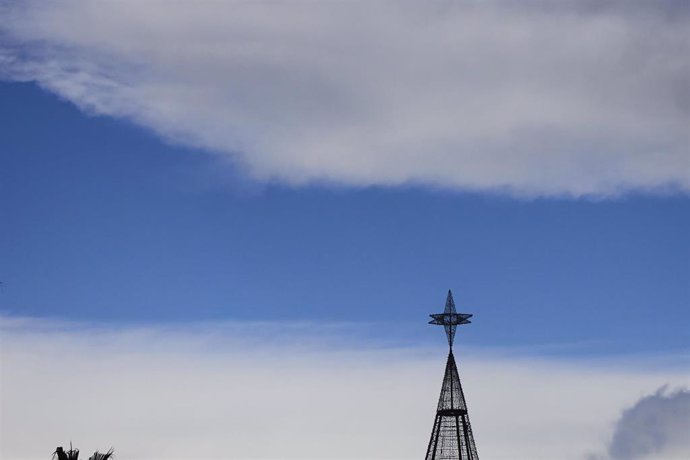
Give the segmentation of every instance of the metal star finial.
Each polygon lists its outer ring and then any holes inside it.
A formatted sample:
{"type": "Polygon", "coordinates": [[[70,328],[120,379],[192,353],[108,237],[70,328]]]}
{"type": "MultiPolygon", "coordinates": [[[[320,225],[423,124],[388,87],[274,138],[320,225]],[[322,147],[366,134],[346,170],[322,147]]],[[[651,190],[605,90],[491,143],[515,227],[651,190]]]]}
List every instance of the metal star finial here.
{"type": "Polygon", "coordinates": [[[443,325],[448,339],[449,346],[452,348],[457,325],[468,324],[472,322],[468,320],[474,315],[470,314],[464,314],[456,312],[454,300],[451,291],[449,290],[445,306],[444,313],[438,314],[431,314],[432,320],[428,324],[443,325]]]}

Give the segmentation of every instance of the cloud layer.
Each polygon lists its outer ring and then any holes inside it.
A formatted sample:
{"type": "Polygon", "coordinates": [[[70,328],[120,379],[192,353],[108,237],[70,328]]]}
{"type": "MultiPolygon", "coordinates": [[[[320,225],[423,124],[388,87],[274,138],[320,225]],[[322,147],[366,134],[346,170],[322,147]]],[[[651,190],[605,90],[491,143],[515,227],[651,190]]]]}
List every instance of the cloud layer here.
{"type": "Polygon", "coordinates": [[[609,451],[612,458],[618,460],[632,460],[644,458],[687,458],[690,451],[690,391],[682,390],[667,394],[663,389],[654,394],[640,399],[635,405],[624,412],[621,418],[617,423],[609,451]]]}
{"type": "Polygon", "coordinates": [[[604,8],[597,2],[466,2],[199,2],[88,2],[63,0],[48,2],[7,2],[0,11],[0,62],[5,78],[35,82],[91,113],[122,117],[154,130],[168,140],[227,155],[254,179],[297,184],[328,182],[359,186],[413,183],[462,189],[501,191],[525,195],[610,195],[632,190],[690,190],[688,62],[690,16],[683,2],[613,2],[604,8]]]}
{"type": "MultiPolygon", "coordinates": [[[[0,459],[43,460],[58,443],[75,442],[84,452],[115,446],[121,459],[409,459],[422,457],[428,440],[444,366],[443,350],[419,350],[383,347],[362,340],[348,341],[347,333],[329,341],[309,334],[310,325],[232,323],[217,325],[194,325],[187,328],[153,327],[108,327],[0,318],[0,459]]],[[[645,365],[636,368],[605,363],[583,365],[565,361],[500,356],[485,351],[460,348],[457,353],[479,449],[483,459],[540,460],[583,460],[589,452],[604,449],[621,410],[665,383],[684,384],[688,377],[682,372],[645,365]]],[[[338,335],[336,326],[328,335],[338,335]]]]}

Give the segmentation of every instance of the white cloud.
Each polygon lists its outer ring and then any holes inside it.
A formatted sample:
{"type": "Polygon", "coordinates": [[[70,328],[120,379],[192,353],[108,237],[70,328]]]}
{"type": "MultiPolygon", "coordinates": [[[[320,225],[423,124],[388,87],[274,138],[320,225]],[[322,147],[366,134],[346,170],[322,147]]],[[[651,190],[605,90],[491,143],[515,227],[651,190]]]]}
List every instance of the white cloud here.
{"type": "Polygon", "coordinates": [[[166,139],[230,156],[254,178],[296,184],[324,181],[358,186],[414,183],[462,189],[504,191],[525,195],[612,195],[631,190],[690,190],[688,62],[690,15],[683,2],[614,2],[605,7],[598,3],[498,2],[217,2],[119,1],[90,2],[65,0],[46,2],[9,2],[1,9],[0,56],[6,78],[32,80],[90,112],[126,118],[156,131],[166,139]]]}
{"type": "MultiPolygon", "coordinates": [[[[430,432],[444,365],[443,351],[385,348],[359,340],[349,343],[345,334],[338,341],[308,334],[313,325],[238,323],[181,327],[110,327],[0,318],[0,459],[44,459],[60,443],[72,441],[85,452],[114,446],[122,459],[221,459],[259,458],[304,459],[410,459],[423,457],[430,432]]],[[[485,351],[459,347],[457,353],[479,450],[483,459],[580,460],[606,444],[621,409],[634,403],[641,396],[664,384],[685,384],[686,373],[650,366],[599,364],[500,356],[485,351]]],[[[339,328],[331,325],[328,336],[336,335],[339,328]]]]}

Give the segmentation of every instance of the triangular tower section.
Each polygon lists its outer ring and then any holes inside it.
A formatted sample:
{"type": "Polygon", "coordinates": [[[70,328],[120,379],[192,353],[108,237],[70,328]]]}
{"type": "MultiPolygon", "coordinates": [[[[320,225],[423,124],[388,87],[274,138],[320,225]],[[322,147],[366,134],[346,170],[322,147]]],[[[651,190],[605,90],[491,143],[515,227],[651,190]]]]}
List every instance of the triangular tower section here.
{"type": "Polygon", "coordinates": [[[453,353],[451,351],[448,356],[446,368],[433,429],[426,456],[426,460],[479,460],[473,436],[465,399],[453,353]]]}

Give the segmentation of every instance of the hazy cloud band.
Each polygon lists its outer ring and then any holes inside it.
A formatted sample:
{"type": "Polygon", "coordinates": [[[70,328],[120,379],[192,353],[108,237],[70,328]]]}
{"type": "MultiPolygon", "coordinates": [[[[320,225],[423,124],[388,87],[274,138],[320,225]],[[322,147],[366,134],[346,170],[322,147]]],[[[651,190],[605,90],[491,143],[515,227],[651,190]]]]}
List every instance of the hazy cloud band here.
{"type": "MultiPolygon", "coordinates": [[[[154,327],[115,327],[0,318],[0,458],[43,460],[57,444],[72,441],[86,452],[115,445],[121,459],[408,459],[422,457],[430,432],[445,362],[444,350],[385,348],[358,340],[349,344],[345,337],[334,341],[338,327],[332,326],[329,340],[309,335],[310,328],[284,323],[229,323],[222,325],[193,325],[188,328],[154,327]],[[276,341],[265,340],[278,330],[289,331],[276,341]]],[[[682,371],[639,363],[635,365],[576,363],[567,360],[515,357],[461,347],[456,351],[481,456],[486,459],[537,460],[584,460],[590,452],[606,450],[621,410],[665,384],[687,385],[687,375],[682,371]]],[[[671,435],[682,430],[682,418],[669,418],[660,431],[671,435]]],[[[658,416],[684,407],[666,403],[667,411],[654,410],[658,416]]],[[[615,440],[631,424],[619,421],[615,440]]],[[[664,447],[680,448],[672,443],[652,450],[657,460],[664,447]]]]}

